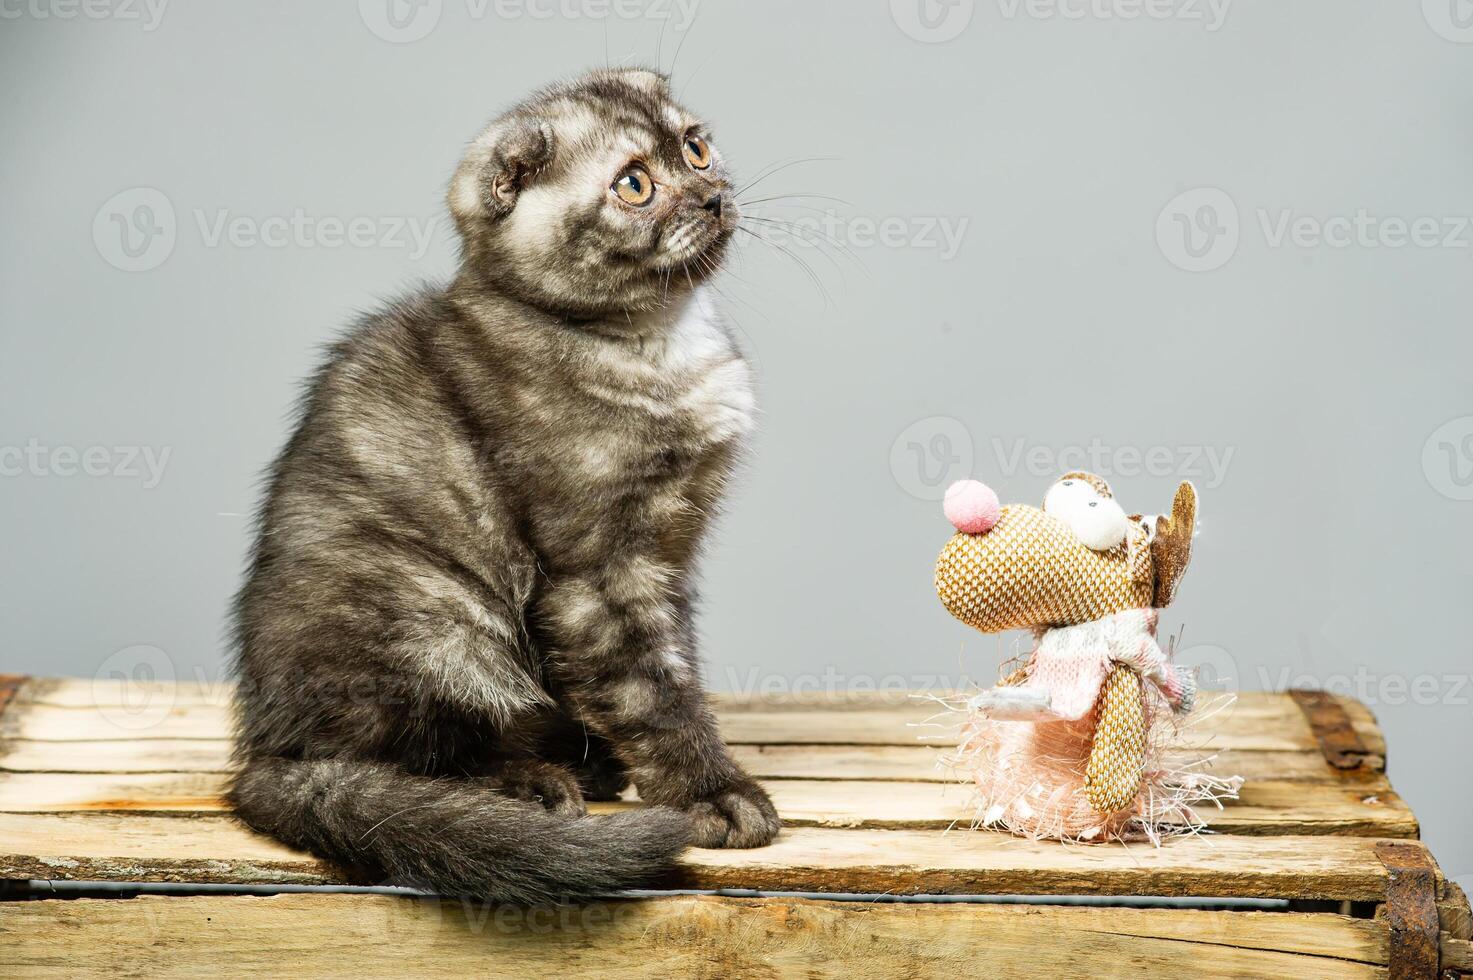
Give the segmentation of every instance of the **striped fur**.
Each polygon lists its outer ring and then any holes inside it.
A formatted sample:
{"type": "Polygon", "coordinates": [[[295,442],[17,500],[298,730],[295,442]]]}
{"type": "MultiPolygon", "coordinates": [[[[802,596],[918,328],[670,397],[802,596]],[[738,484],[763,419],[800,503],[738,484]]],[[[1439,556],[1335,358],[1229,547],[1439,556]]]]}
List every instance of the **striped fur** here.
{"type": "Polygon", "coordinates": [[[737,219],[723,162],[701,172],[685,164],[681,142],[702,124],[671,100],[665,78],[646,71],[602,71],[546,90],[494,121],[470,147],[450,186],[449,203],[464,242],[461,268],[452,283],[407,297],[362,320],[333,350],[305,396],[301,423],[274,467],[247,581],[237,600],[238,738],[232,800],[248,825],[371,873],[510,902],[582,897],[651,880],[686,846],[762,846],[780,829],[769,799],[725,751],[701,688],[692,621],[694,567],[702,539],[754,418],[751,374],[701,285],[718,266],[737,219]],[[633,208],[610,193],[611,182],[631,160],[646,166],[658,189],[648,207],[633,208]],[[631,780],[652,808],[613,820],[584,816],[584,799],[616,796],[631,780]]]}

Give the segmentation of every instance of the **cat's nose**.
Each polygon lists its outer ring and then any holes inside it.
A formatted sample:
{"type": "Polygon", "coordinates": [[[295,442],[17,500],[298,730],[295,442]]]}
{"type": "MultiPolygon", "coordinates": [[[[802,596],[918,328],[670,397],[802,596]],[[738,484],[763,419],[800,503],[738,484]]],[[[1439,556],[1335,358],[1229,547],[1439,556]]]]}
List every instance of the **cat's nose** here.
{"type": "Polygon", "coordinates": [[[710,212],[713,216],[719,220],[722,216],[724,205],[724,195],[718,192],[705,202],[702,206],[703,210],[710,212]]]}

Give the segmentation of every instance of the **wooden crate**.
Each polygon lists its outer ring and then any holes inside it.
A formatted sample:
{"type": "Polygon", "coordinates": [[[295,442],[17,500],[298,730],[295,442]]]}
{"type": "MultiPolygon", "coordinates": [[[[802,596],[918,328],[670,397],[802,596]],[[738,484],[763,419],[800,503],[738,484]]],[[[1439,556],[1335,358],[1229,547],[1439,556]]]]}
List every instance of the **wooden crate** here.
{"type": "Polygon", "coordinates": [[[575,908],[520,910],[449,899],[355,892],[293,893],[292,886],[360,886],[340,869],[256,835],[235,823],[219,797],[227,756],[228,687],[10,678],[0,682],[0,878],[12,882],[0,903],[0,975],[189,975],[289,970],[297,975],[558,974],[562,976],[1141,976],[1430,977],[1473,972],[1473,926],[1466,899],[1417,840],[1417,821],[1384,776],[1385,743],[1371,713],[1354,701],[1314,695],[1247,694],[1208,723],[1219,772],[1248,777],[1240,802],[1208,815],[1214,834],[1150,845],[1062,846],[967,830],[967,791],[936,768],[937,747],[918,741],[935,706],[898,696],[774,701],[718,698],[723,729],[739,758],[771,791],[787,826],[773,846],[751,851],[691,850],[660,892],[575,908]],[[60,899],[27,880],[183,884],[189,894],[60,899]],[[1187,908],[1130,900],[1131,895],[1194,899],[1187,908]],[[1141,907],[1070,904],[1064,896],[1093,896],[1141,907]],[[681,893],[758,889],[763,897],[681,893]],[[1232,899],[1288,900],[1249,910],[1232,899]],[[239,885],[277,890],[275,895],[239,895],[239,885]]]}

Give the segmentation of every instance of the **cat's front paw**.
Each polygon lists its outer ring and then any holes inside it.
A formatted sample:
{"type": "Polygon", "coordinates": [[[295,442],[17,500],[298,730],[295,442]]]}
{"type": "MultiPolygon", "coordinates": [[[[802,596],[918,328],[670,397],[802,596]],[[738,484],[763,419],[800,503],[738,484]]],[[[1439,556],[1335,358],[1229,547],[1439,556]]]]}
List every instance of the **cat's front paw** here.
{"type": "Polygon", "coordinates": [[[692,823],[691,846],[705,848],[752,848],[768,845],[781,829],[781,821],[768,795],[755,781],[748,780],[732,784],[715,794],[690,806],[687,811],[692,823]]]}

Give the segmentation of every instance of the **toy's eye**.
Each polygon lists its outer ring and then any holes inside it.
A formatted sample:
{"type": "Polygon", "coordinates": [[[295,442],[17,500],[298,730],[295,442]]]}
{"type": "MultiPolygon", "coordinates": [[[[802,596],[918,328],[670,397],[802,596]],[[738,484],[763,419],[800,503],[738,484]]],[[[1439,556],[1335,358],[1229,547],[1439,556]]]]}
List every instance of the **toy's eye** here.
{"type": "Polygon", "coordinates": [[[654,182],[646,170],[638,165],[631,165],[611,184],[611,190],[624,202],[635,207],[642,207],[650,203],[653,198],[655,190],[654,182]]]}
{"type": "Polygon", "coordinates": [[[1099,506],[1097,501],[1092,501],[1087,505],[1092,508],[1099,506]]]}
{"type": "Polygon", "coordinates": [[[1073,486],[1074,481],[1070,480],[1066,480],[1062,482],[1062,486],[1073,486]]]}
{"type": "Polygon", "coordinates": [[[705,170],[710,167],[712,160],[711,148],[704,138],[693,133],[686,136],[683,145],[684,158],[693,169],[700,170],[705,170]]]}

